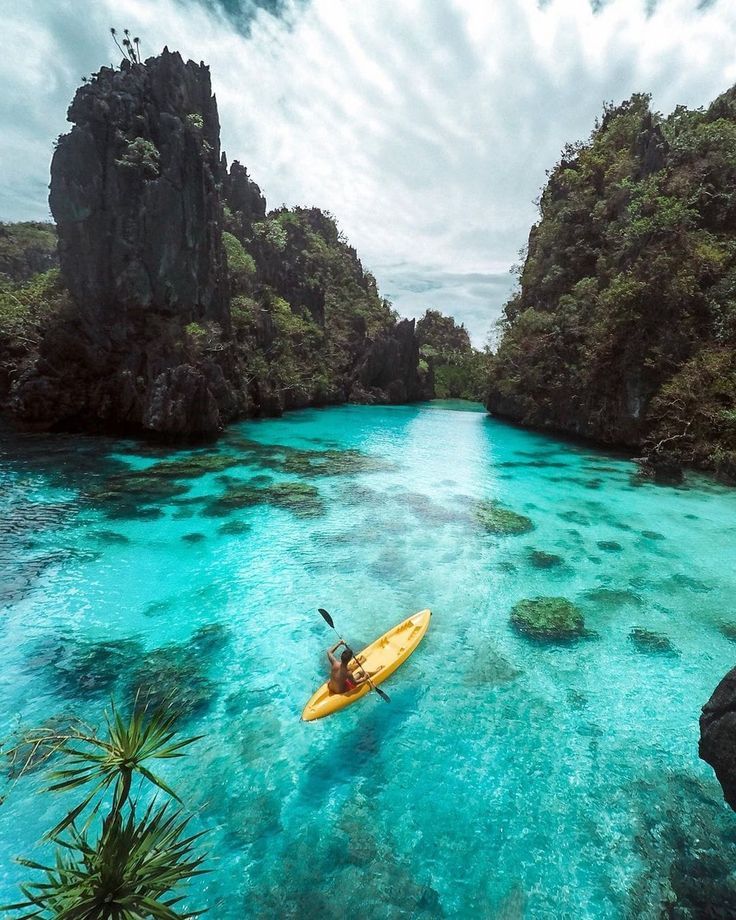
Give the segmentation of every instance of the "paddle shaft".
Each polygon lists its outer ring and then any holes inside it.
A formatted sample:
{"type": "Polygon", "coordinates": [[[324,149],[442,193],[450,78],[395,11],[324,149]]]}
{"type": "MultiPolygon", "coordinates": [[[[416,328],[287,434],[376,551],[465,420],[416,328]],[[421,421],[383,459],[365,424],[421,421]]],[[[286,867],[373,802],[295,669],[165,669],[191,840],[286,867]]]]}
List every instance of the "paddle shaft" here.
{"type": "Polygon", "coordinates": [[[390,703],[390,699],[386,693],[378,688],[373,682],[368,674],[350,647],[340,635],[335,627],[329,614],[325,616],[326,611],[323,612],[320,607],[319,611],[330,627],[334,630],[340,641],[351,653],[353,659],[358,667],[366,678],[368,685],[385,701],[390,703]]]}

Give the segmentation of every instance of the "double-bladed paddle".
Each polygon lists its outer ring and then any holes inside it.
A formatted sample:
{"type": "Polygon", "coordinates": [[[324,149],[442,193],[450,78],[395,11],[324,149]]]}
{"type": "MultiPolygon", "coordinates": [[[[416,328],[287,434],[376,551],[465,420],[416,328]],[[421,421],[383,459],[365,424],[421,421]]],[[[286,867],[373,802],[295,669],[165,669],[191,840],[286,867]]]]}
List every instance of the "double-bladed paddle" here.
{"type": "Polygon", "coordinates": [[[358,667],[366,677],[369,685],[385,702],[389,703],[390,699],[388,695],[373,683],[371,679],[354,654],[352,650],[337,632],[335,625],[331,616],[324,608],[318,608],[319,612],[327,624],[337,633],[338,637],[345,647],[350,653],[353,659],[358,667]]]}

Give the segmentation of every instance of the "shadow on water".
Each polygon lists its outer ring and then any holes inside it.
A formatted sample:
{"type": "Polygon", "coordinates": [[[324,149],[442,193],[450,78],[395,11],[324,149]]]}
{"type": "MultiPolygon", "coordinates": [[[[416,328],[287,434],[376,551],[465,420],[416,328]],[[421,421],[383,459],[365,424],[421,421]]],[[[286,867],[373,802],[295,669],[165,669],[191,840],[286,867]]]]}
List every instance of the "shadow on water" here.
{"type": "MultiPolygon", "coordinates": [[[[375,694],[370,694],[353,705],[361,707],[358,720],[354,726],[337,737],[334,742],[317,754],[302,773],[300,780],[300,797],[309,803],[312,808],[319,809],[329,799],[336,786],[353,786],[360,780],[367,780],[375,791],[382,789],[391,779],[383,758],[392,742],[401,732],[403,724],[415,713],[421,692],[417,687],[405,686],[390,694],[391,703],[386,704],[375,694]]],[[[350,716],[345,712],[327,718],[336,719],[350,716]]]]}

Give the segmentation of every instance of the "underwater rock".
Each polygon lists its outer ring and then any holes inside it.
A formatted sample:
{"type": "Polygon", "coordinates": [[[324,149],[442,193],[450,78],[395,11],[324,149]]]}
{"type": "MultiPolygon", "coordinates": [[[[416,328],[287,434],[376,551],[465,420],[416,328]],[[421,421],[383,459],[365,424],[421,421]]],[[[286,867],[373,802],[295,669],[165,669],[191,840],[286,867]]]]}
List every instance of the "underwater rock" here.
{"type": "Polygon", "coordinates": [[[618,607],[628,605],[641,606],[643,602],[642,598],[634,592],[626,589],[620,589],[604,587],[601,587],[588,590],[584,594],[585,598],[596,603],[611,607],[618,607]]]}
{"type": "Polygon", "coordinates": [[[534,529],[534,525],[530,518],[508,509],[498,501],[492,500],[478,502],[475,508],[475,516],[480,525],[488,532],[503,535],[517,535],[529,532],[534,529]]]}
{"type": "Polygon", "coordinates": [[[702,580],[683,573],[676,573],[668,580],[679,589],[683,588],[696,593],[707,593],[713,590],[713,586],[702,580]]]}
{"type": "Polygon", "coordinates": [[[541,569],[548,569],[562,565],[564,561],[562,557],[556,554],[541,550],[533,549],[528,550],[528,558],[529,562],[533,567],[541,569]]]}
{"type": "Polygon", "coordinates": [[[505,574],[515,574],[518,570],[517,566],[512,562],[508,560],[500,560],[496,565],[497,569],[505,574]]]}
{"type": "Polygon", "coordinates": [[[616,541],[610,540],[603,540],[601,541],[597,541],[598,548],[607,552],[618,552],[622,550],[621,544],[616,541]]]}
{"type": "Polygon", "coordinates": [[[569,511],[558,512],[558,516],[564,520],[581,526],[588,526],[590,522],[589,518],[580,512],[575,510],[567,510],[569,511]]]}
{"type": "Polygon", "coordinates": [[[204,453],[193,453],[187,456],[163,461],[147,468],[141,475],[147,478],[160,479],[174,479],[195,478],[210,473],[220,473],[234,466],[240,465],[242,461],[238,458],[233,456],[215,452],[208,452],[204,453]]]}
{"type": "Polygon", "coordinates": [[[665,539],[664,535],[658,532],[653,531],[649,530],[641,531],[641,536],[647,539],[654,540],[663,540],[665,539]]]}
{"type": "Polygon", "coordinates": [[[226,517],[234,511],[259,505],[268,504],[287,510],[300,517],[312,517],[321,515],[324,511],[324,505],[316,487],[310,484],[297,481],[291,482],[280,482],[259,489],[247,483],[228,486],[222,495],[208,502],[201,513],[209,517],[226,517]]]}
{"type": "Polygon", "coordinates": [[[383,471],[388,468],[389,464],[377,457],[366,454],[356,449],[312,451],[303,451],[291,449],[282,463],[281,468],[284,472],[302,476],[329,476],[356,475],[360,473],[383,471]]]}
{"type": "Polygon", "coordinates": [[[161,518],[164,513],[160,506],[187,493],[189,488],[187,485],[150,476],[146,471],[130,471],[109,476],[97,486],[87,491],[87,497],[104,515],[108,520],[137,520],[161,518]]]}
{"type": "Polygon", "coordinates": [[[640,855],[642,870],[628,890],[629,903],[621,915],[630,918],[667,918],[671,920],[730,920],[736,916],[736,877],[732,871],[736,854],[736,831],[732,817],[710,790],[709,785],[687,774],[667,772],[664,776],[653,773],[633,782],[630,787],[633,840],[640,855]]]}
{"type": "Polygon", "coordinates": [[[42,671],[55,685],[61,693],[74,697],[111,693],[119,677],[141,655],[141,646],[137,640],[127,638],[100,642],[63,637],[50,637],[35,644],[26,661],[26,668],[33,671],[42,671]]]}
{"type": "Polygon", "coordinates": [[[206,539],[206,535],[200,532],[191,532],[193,533],[188,533],[182,536],[182,540],[190,544],[194,544],[202,542],[206,539]]]}
{"type": "Polygon", "coordinates": [[[719,630],[724,637],[732,641],[736,642],[736,623],[724,623],[719,625],[719,630]]]}
{"type": "Polygon", "coordinates": [[[418,518],[432,524],[438,525],[456,523],[467,523],[468,519],[467,514],[448,509],[436,502],[428,496],[422,493],[407,492],[397,496],[401,504],[405,506],[418,518]]]}
{"type": "Polygon", "coordinates": [[[724,798],[731,808],[736,812],[736,667],[724,676],[703,708],[700,718],[700,731],[699,756],[712,767],[722,788],[724,798]]]}
{"type": "Polygon", "coordinates": [[[172,605],[167,601],[155,601],[148,604],[143,610],[144,616],[151,617],[155,617],[163,614],[170,610],[172,605]]]}
{"type": "Polygon", "coordinates": [[[137,699],[139,707],[156,706],[173,701],[182,717],[188,717],[207,708],[212,703],[219,685],[208,676],[207,672],[214,658],[222,653],[229,641],[229,632],[222,624],[214,623],[197,629],[188,642],[170,645],[149,651],[139,657],[140,663],[127,680],[129,699],[137,699]]]}
{"type": "Polygon", "coordinates": [[[130,539],[126,536],[115,531],[107,530],[103,530],[99,531],[95,531],[90,534],[91,537],[100,542],[110,545],[125,545],[130,543],[130,539]]]}
{"type": "Polygon", "coordinates": [[[469,686],[497,687],[510,683],[517,679],[523,672],[510,663],[498,650],[491,646],[475,649],[471,666],[464,674],[463,682],[469,686]]]}
{"type": "Polygon", "coordinates": [[[567,640],[583,636],[586,630],[582,613],[571,601],[561,597],[538,597],[520,601],[511,609],[510,624],[523,635],[536,639],[567,640]]]}
{"type": "Polygon", "coordinates": [[[654,654],[661,654],[673,656],[679,656],[679,651],[673,644],[669,638],[663,634],[640,627],[633,627],[629,634],[629,639],[637,650],[645,653],[654,654]]]}
{"type": "Polygon", "coordinates": [[[244,534],[251,530],[251,525],[245,521],[233,520],[220,525],[218,529],[218,533],[224,535],[235,536],[244,534]]]}

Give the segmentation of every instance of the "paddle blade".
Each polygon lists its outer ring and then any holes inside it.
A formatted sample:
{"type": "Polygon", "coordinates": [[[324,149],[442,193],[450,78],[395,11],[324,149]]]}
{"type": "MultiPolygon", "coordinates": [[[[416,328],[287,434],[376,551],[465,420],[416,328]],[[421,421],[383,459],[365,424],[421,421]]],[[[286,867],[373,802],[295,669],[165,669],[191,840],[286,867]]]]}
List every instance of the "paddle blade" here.
{"type": "Polygon", "coordinates": [[[390,699],[388,695],[377,686],[374,685],[374,690],[386,703],[390,703],[390,699]]]}
{"type": "Polygon", "coordinates": [[[323,608],[318,608],[318,611],[329,626],[334,629],[334,623],[330,614],[323,608]]]}

